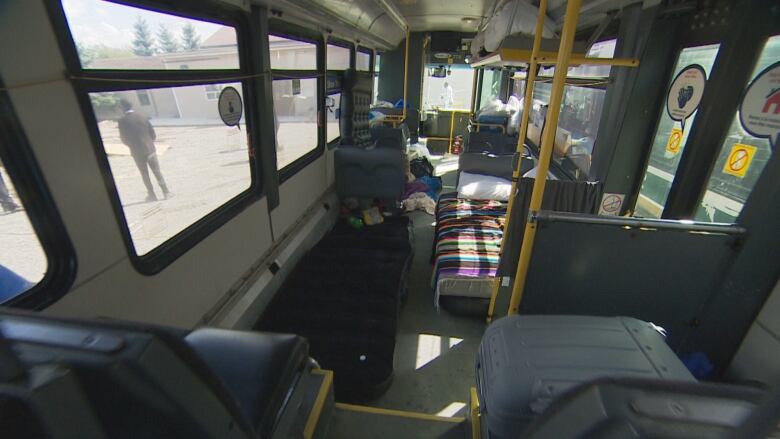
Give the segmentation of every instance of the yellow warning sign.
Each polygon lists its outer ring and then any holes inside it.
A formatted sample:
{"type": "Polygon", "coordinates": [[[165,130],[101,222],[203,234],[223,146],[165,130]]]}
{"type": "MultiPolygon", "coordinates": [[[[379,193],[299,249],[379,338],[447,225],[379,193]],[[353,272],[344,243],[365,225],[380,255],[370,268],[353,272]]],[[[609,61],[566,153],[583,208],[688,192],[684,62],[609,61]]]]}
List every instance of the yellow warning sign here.
{"type": "Polygon", "coordinates": [[[723,172],[741,178],[743,178],[748,170],[757,149],[756,147],[737,143],[732,148],[723,168],[723,172]]]}
{"type": "Polygon", "coordinates": [[[680,152],[683,136],[683,131],[678,128],[673,128],[666,145],[666,151],[674,155],[680,152]]]}

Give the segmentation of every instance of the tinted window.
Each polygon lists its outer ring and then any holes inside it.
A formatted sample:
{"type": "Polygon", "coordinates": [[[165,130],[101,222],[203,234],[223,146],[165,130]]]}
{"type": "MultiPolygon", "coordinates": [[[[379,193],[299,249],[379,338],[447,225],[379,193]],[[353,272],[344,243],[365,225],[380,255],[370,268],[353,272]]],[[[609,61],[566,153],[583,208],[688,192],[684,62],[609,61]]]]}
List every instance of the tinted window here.
{"type": "Polygon", "coordinates": [[[312,77],[307,79],[296,79],[274,80],[273,85],[273,94],[276,124],[277,154],[277,169],[282,169],[299,158],[316,149],[318,144],[317,101],[317,79],[312,77]]]}
{"type": "Polygon", "coordinates": [[[0,161],[0,304],[30,289],[42,280],[48,268],[48,262],[40,242],[19,199],[14,186],[0,161]]]}
{"type": "Polygon", "coordinates": [[[142,256],[250,187],[251,179],[247,132],[243,116],[239,123],[242,128],[226,126],[219,117],[217,96],[222,89],[233,86],[243,96],[243,86],[239,83],[213,84],[147,89],[143,95],[133,90],[108,93],[93,93],[89,95],[98,124],[104,150],[107,156],[136,253],[142,256]],[[144,106],[138,98],[145,95],[152,101],[153,106],[144,106]]]}
{"type": "MultiPolygon", "coordinates": [[[[686,125],[683,130],[680,122],[672,119],[667,112],[665,100],[660,110],[660,118],[654,139],[647,169],[643,181],[635,210],[637,216],[660,218],[664,207],[680,160],[697,111],[688,118],[686,125]],[[667,144],[674,130],[682,130],[679,146],[674,153],[667,150],[667,144]]],[[[692,64],[697,64],[703,67],[708,78],[719,49],[719,45],[709,45],[687,48],[682,50],[677,60],[669,86],[676,76],[686,67],[692,64]]]]}
{"type": "Polygon", "coordinates": [[[371,56],[369,53],[358,51],[356,54],[356,69],[359,71],[366,71],[366,72],[370,70],[370,60],[371,56]]]}
{"type": "MultiPolygon", "coordinates": [[[[701,221],[734,222],[739,215],[748,197],[772,154],[771,146],[767,138],[756,138],[746,132],[740,124],[738,115],[736,114],[721,148],[720,153],[711,174],[706,191],[695,218],[701,221]],[[731,155],[733,148],[743,146],[754,152],[749,164],[743,172],[735,172],[727,166],[727,161],[731,155]]],[[[765,45],[751,78],[755,77],[768,66],[780,60],[780,35],[770,38],[765,45]]]]}
{"type": "Polygon", "coordinates": [[[271,63],[272,69],[301,70],[317,70],[316,50],[317,46],[315,44],[274,35],[269,35],[269,44],[271,63]]]}
{"type": "Polygon", "coordinates": [[[350,50],[347,48],[335,45],[329,44],[327,46],[327,70],[347,70],[350,66],[350,50]]]}
{"type": "Polygon", "coordinates": [[[213,69],[234,69],[239,67],[239,61],[236,32],[234,28],[204,21],[180,17],[100,0],[63,0],[62,3],[71,33],[75,42],[81,64],[84,69],[158,70],[213,69]]]}
{"type": "Polygon", "coordinates": [[[340,113],[341,93],[335,93],[330,95],[326,99],[326,112],[327,124],[326,128],[327,132],[327,142],[329,143],[340,137],[340,113]]]}

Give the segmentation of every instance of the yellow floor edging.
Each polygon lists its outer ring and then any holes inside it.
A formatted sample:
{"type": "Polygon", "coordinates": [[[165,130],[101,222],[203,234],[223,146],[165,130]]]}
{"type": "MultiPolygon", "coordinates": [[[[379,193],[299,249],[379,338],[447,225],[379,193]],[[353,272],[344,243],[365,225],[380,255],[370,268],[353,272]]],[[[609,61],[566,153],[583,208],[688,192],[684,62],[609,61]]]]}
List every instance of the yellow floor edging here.
{"type": "Polygon", "coordinates": [[[333,379],[333,371],[318,369],[313,369],[311,373],[323,375],[323,380],[308,419],[305,425],[303,437],[306,439],[311,439],[313,436],[324,406],[328,394],[332,385],[333,379]]]}
{"type": "Polygon", "coordinates": [[[422,413],[389,409],[371,407],[341,403],[336,403],[335,407],[345,410],[352,411],[375,414],[425,420],[443,422],[459,423],[465,421],[465,417],[446,417],[422,413]]]}

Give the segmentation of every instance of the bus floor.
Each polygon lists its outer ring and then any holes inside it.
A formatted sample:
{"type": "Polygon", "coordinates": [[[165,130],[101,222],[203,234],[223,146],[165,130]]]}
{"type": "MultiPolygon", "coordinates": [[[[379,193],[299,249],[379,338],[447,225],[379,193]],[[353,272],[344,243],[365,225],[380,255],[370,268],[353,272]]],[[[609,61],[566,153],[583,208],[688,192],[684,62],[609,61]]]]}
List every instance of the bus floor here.
{"type": "MultiPolygon", "coordinates": [[[[434,294],[430,284],[432,271],[430,261],[434,228],[434,217],[422,211],[414,211],[409,214],[414,228],[414,259],[409,275],[409,296],[401,312],[394,359],[395,374],[393,383],[387,392],[376,400],[369,402],[369,406],[444,416],[464,416],[467,410],[470,387],[474,386],[474,363],[476,354],[485,326],[485,319],[450,314],[448,311],[434,307],[434,294]]],[[[442,175],[444,192],[455,191],[455,172],[451,171],[442,175]]],[[[433,159],[434,165],[440,160],[433,159]]]]}
{"type": "Polygon", "coordinates": [[[379,439],[413,438],[464,439],[470,437],[470,425],[461,417],[441,417],[416,413],[342,404],[336,403],[328,421],[327,438],[352,439],[374,438],[379,439]]]}

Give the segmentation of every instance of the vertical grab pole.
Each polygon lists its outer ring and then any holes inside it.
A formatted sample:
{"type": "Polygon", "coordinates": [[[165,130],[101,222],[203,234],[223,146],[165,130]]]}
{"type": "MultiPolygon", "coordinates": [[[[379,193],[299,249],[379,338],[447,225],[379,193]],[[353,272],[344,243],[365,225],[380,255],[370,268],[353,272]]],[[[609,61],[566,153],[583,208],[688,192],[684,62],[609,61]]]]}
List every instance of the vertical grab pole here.
{"type": "MultiPolygon", "coordinates": [[[[536,78],[537,64],[537,58],[540,48],[547,5],[547,0],[540,0],[539,13],[535,29],[534,40],[531,58],[526,77],[526,88],[524,98],[523,108],[521,116],[521,124],[516,149],[516,153],[520,155],[524,152],[524,146],[527,136],[527,130],[533,98],[534,86],[536,78]]],[[[505,221],[505,231],[508,231],[511,224],[511,213],[520,175],[520,170],[521,158],[513,172],[512,187],[508,203],[505,221]]],[[[492,321],[496,300],[501,284],[501,277],[496,276],[493,286],[488,310],[487,321],[488,323],[492,321]]],[[[503,253],[503,243],[504,239],[502,237],[502,243],[501,250],[503,253]]]]}
{"type": "Polygon", "coordinates": [[[539,162],[529,208],[529,217],[527,221],[516,274],[514,279],[508,314],[517,314],[528,274],[537,226],[535,216],[541,207],[550,162],[557,130],[565,83],[573,46],[581,0],[569,0],[567,5],[565,19],[557,58],[546,122],[542,140],[539,162]]]}
{"type": "Polygon", "coordinates": [[[407,104],[408,82],[408,65],[409,59],[410,31],[407,25],[406,34],[405,48],[404,71],[403,97],[402,121],[405,122],[407,115],[407,104]]]}

